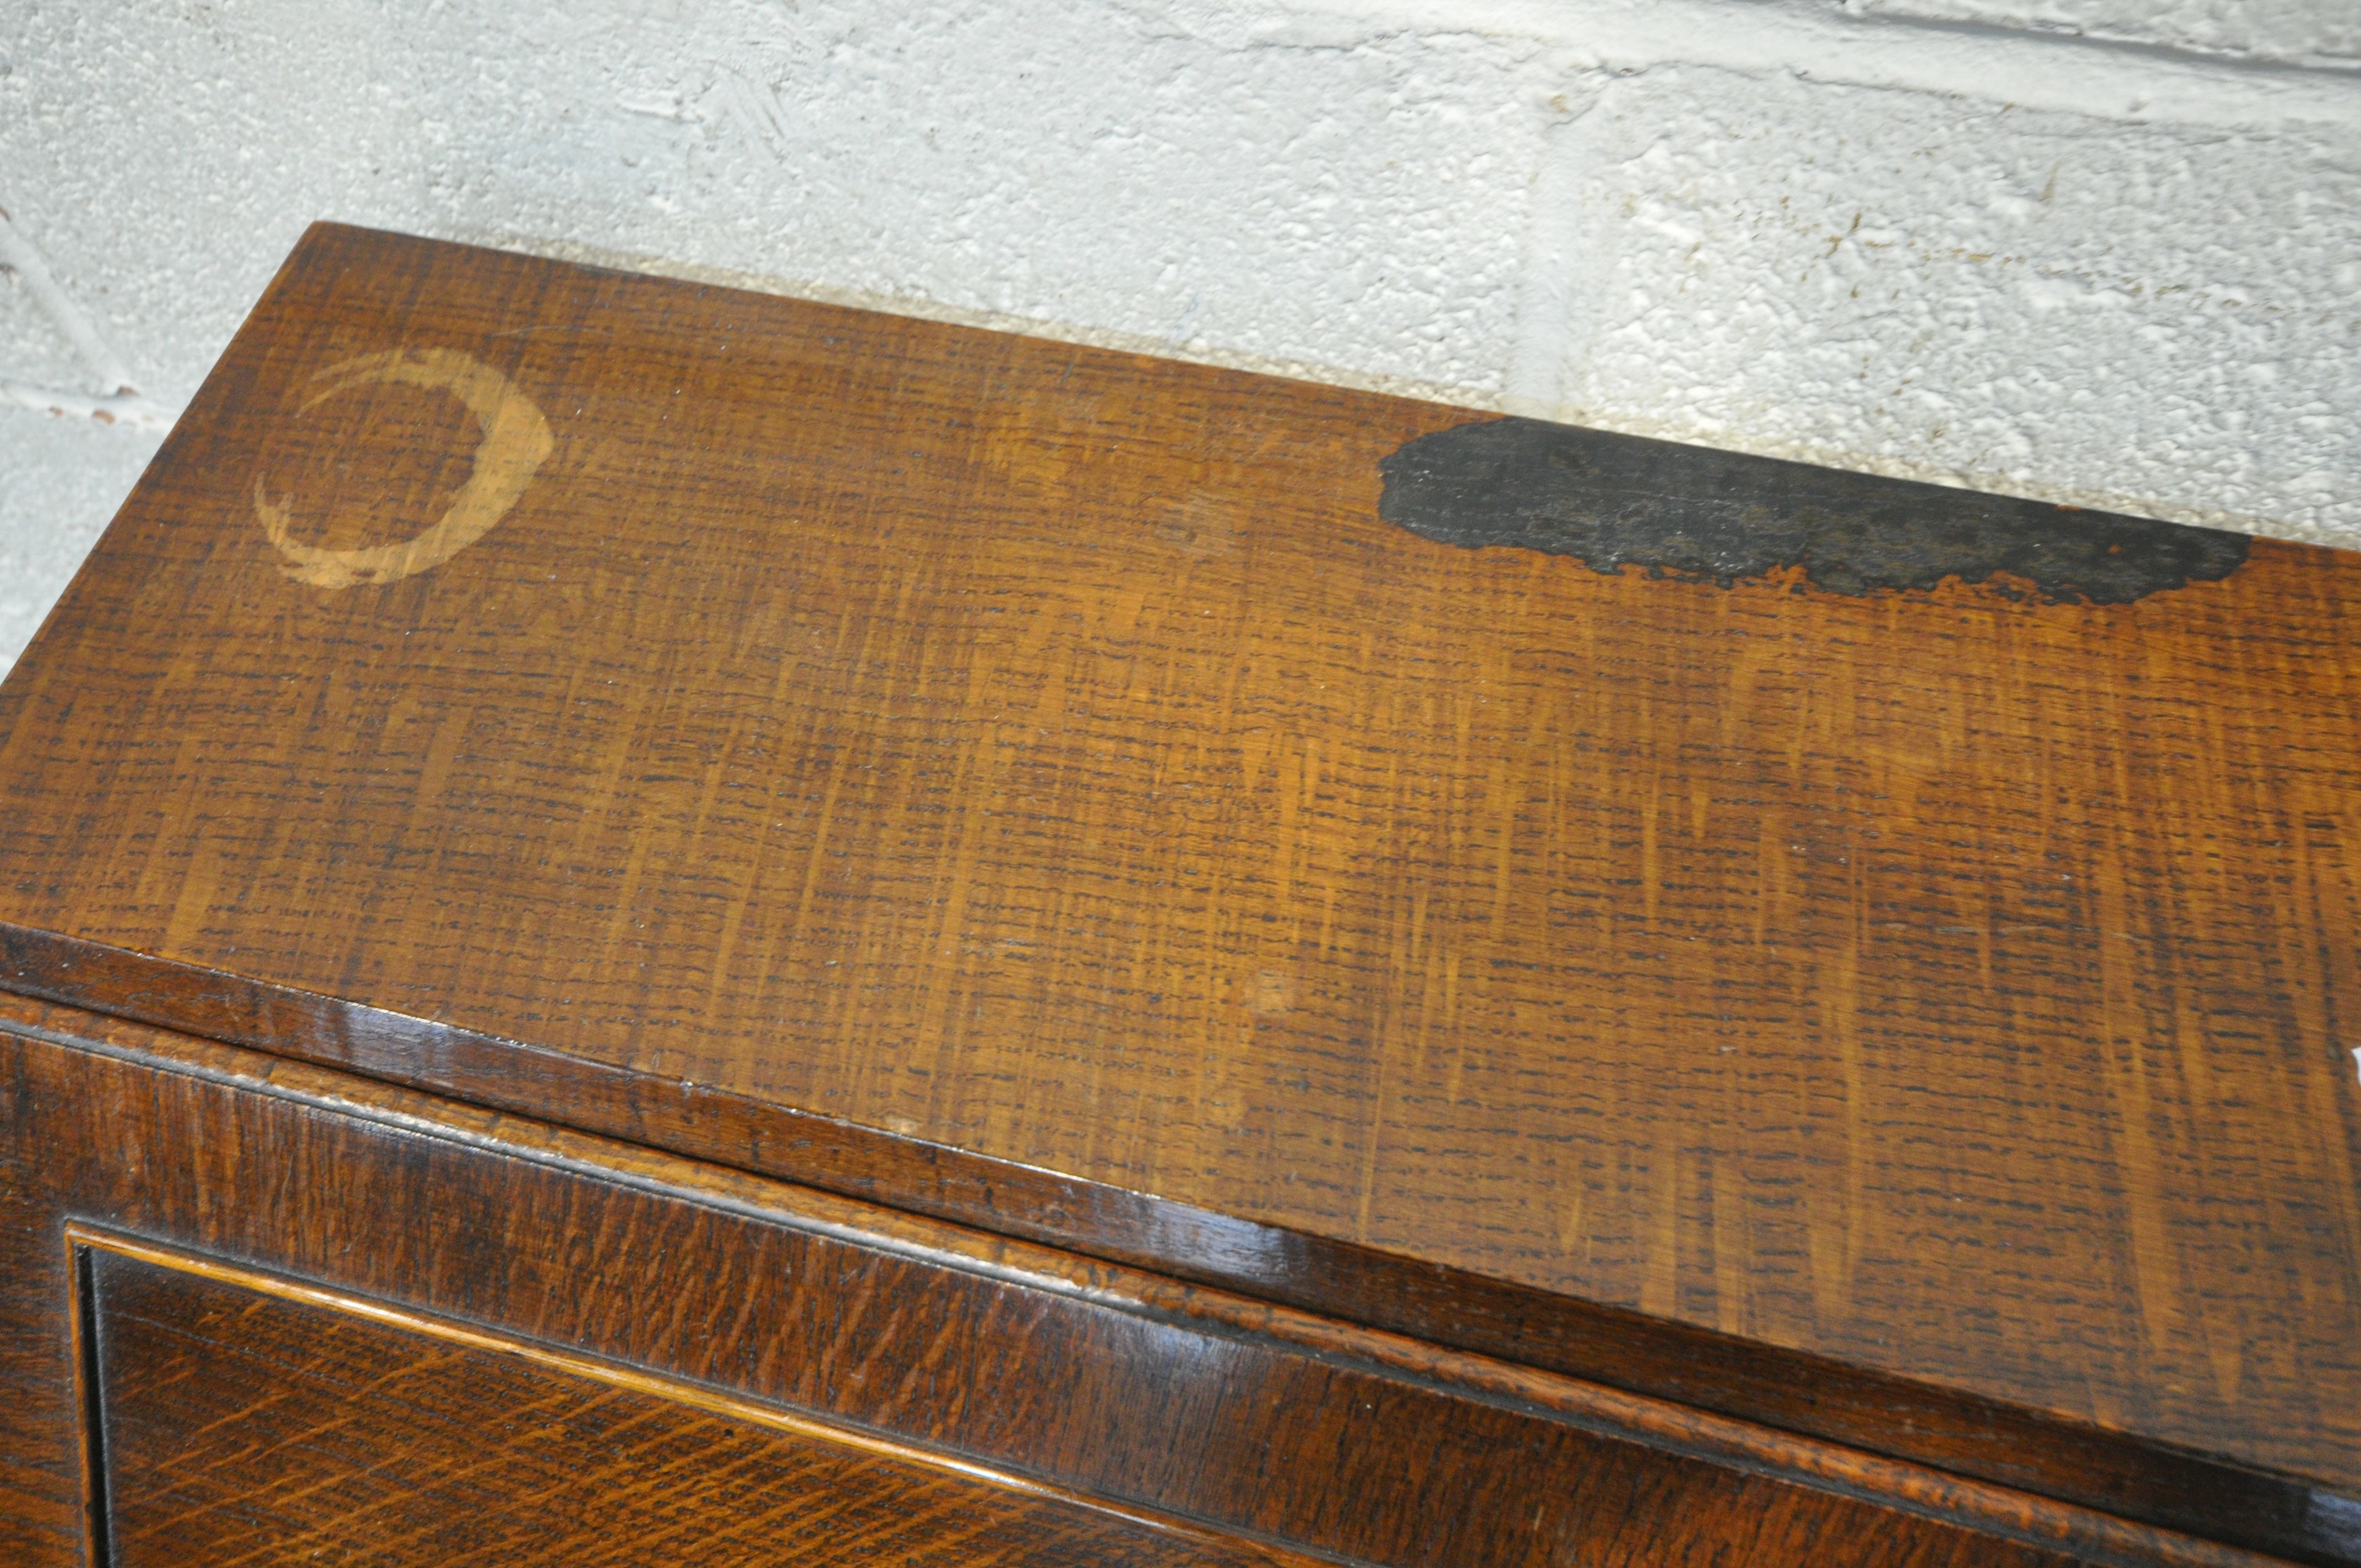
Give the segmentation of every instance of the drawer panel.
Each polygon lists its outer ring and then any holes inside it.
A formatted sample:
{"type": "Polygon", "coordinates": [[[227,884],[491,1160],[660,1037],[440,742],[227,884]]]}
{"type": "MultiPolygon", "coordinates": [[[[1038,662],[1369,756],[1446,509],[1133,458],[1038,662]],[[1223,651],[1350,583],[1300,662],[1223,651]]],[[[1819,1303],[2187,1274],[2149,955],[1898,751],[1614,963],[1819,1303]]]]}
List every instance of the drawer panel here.
{"type": "Polygon", "coordinates": [[[666,1379],[162,1249],[78,1234],[104,1527],[117,1567],[333,1562],[412,1568],[473,1563],[600,1568],[677,1563],[1020,1565],[1035,1568],[1263,1568],[1308,1561],[1108,1510],[1004,1476],[666,1379]]]}

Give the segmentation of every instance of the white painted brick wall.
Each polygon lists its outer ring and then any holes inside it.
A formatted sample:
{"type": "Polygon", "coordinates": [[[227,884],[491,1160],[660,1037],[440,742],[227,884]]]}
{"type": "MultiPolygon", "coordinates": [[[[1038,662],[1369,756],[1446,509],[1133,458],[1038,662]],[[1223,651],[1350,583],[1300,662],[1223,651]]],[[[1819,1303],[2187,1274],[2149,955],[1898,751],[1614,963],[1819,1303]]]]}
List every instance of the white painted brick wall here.
{"type": "MultiPolygon", "coordinates": [[[[858,0],[0,0],[0,204],[151,400],[184,400],[306,222],[330,217],[1136,345],[1727,446],[2361,546],[2361,45],[2350,0],[996,0],[916,7],[858,0]]],[[[13,658],[153,448],[156,432],[0,406],[0,665],[13,658]]],[[[0,378],[34,403],[102,392],[51,317],[12,274],[0,292],[0,378]]]]}

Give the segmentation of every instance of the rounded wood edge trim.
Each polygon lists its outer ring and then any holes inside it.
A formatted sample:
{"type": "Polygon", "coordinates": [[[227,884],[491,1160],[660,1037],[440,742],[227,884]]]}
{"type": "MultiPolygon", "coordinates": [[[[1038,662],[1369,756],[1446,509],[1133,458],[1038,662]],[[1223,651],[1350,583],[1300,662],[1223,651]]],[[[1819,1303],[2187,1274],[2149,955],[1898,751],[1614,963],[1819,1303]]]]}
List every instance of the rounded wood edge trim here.
{"type": "MultiPolygon", "coordinates": [[[[0,1030],[462,1143],[493,1154],[560,1167],[688,1201],[1148,1316],[1278,1341],[1321,1358],[1350,1362],[1645,1444],[2097,1562],[2191,1568],[2268,1568],[2291,1561],[1971,1477],[1547,1370],[1534,1368],[869,1201],[172,1031],[0,992],[0,1030]]],[[[337,1308],[353,1301],[387,1322],[441,1320],[69,1223],[70,1245],[97,1245],[195,1272],[272,1281],[273,1293],[337,1308]]],[[[609,1380],[672,1381],[515,1341],[554,1367],[579,1361],[609,1380]]],[[[908,1447],[909,1453],[1001,1483],[1001,1472],[908,1447]]],[[[781,1420],[835,1434],[835,1425],[736,1401],[781,1420]]],[[[907,1445],[852,1432],[877,1452],[902,1453],[907,1445]]],[[[1090,1506],[1132,1519],[1125,1508],[1073,1494],[1090,1506]]],[[[732,1398],[683,1383],[701,1399],[732,1398]]],[[[1160,1516],[1140,1511],[1140,1521],[1166,1527],[1160,1516]]],[[[484,1332],[451,1325],[450,1337],[484,1332]]],[[[1288,1562],[1327,1561],[1296,1552],[1288,1562]]]]}

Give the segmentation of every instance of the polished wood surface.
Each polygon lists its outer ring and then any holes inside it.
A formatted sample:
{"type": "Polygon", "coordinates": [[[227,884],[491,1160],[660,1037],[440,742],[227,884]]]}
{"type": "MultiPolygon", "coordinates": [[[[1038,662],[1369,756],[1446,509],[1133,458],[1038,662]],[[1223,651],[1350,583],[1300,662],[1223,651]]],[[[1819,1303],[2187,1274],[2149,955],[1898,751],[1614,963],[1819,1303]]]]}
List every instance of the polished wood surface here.
{"type": "MultiPolygon", "coordinates": [[[[1850,1486],[1868,1464],[1859,1450],[1908,1456],[1940,1468],[1900,1467],[1892,1489],[1952,1515],[2016,1519],[2022,1501],[1971,1509],[1969,1475],[2320,1564],[2361,1563],[2361,1521],[2341,1497],[2316,1485],[1915,1382],[1592,1303],[814,1117],[712,1091],[663,1082],[426,1022],[0,926],[0,963],[48,977],[53,989],[96,993],[114,1010],[185,1018],[203,1035],[435,1088],[476,1105],[540,1115],[561,1106],[568,1124],[979,1226],[993,1234],[1070,1244],[1094,1256],[1145,1263],[1159,1274],[1135,1277],[1145,1299],[1202,1311],[1213,1298],[1157,1288],[1168,1276],[1235,1287],[1256,1297],[1416,1336],[1406,1369],[1425,1372],[1438,1346],[1457,1346],[1582,1378],[1590,1393],[1563,1408],[1711,1450],[1741,1465],[1792,1466],[1804,1453],[1834,1455],[1807,1472],[1850,1486]],[[1768,1429],[1834,1438],[1850,1449],[1799,1445],[1768,1429]],[[1625,1405],[1609,1388],[1660,1397],[1625,1405]],[[1751,1418],[1734,1426],[1716,1421],[1712,1410],[1751,1418]]],[[[71,1007],[60,1011],[80,1038],[115,1040],[124,1032],[71,1007]]],[[[188,1050],[186,1039],[133,1029],[146,1049],[188,1050]]],[[[1,998],[0,1014],[40,1024],[40,1011],[1,998]]],[[[1531,1398],[1534,1385],[1513,1381],[1502,1390],[1531,1398]]],[[[1267,1328],[1263,1308],[1241,1321],[1267,1328]]]]}
{"type": "Polygon", "coordinates": [[[192,1531],[251,1528],[271,1541],[336,1517],[419,1519],[414,1486],[440,1487],[456,1387],[485,1389],[476,1444],[517,1508],[538,1507],[523,1476],[574,1444],[631,1507],[685,1520],[708,1480],[601,1445],[618,1420],[664,1443],[731,1441],[711,1428],[573,1386],[534,1393],[475,1354],[735,1416],[767,1430],[873,1449],[919,1471],[964,1464],[1057,1504],[1191,1530],[1234,1553],[1438,1567],[1905,1564],[2258,1568],[2274,1560],[1935,1471],[770,1180],[75,1010],[5,1000],[0,1015],[0,1234],[39,1240],[0,1287],[0,1556],[30,1568],[81,1563],[83,1498],[134,1533],[186,1513],[192,1531]],[[236,1288],[218,1295],[183,1284],[117,1296],[103,1274],[77,1335],[72,1272],[102,1254],[236,1288]],[[390,1475],[354,1475],[355,1445],[382,1433],[390,1475]],[[322,1323],[327,1314],[398,1330],[392,1341],[322,1323]],[[401,1345],[421,1333],[447,1343],[424,1361],[401,1345]],[[558,1408],[582,1412],[570,1435],[546,1430],[558,1408]]]}
{"type": "MultiPolygon", "coordinates": [[[[327,227],[306,238],[0,696],[0,919],[530,1045],[668,1093],[806,1112],[1257,1225],[1763,1345],[2132,1442],[2361,1492],[2361,1091],[2349,1051],[2361,914],[2356,556],[2263,542],[2230,574],[2107,604],[2055,601],[1998,581],[1851,595],[1781,576],[1725,584],[1422,537],[1378,516],[1382,462],[1467,411],[327,227]]],[[[433,1083],[451,1064],[420,1034],[369,1071],[433,1083]]],[[[2009,1477],[2120,1504],[2001,1442],[2009,1477]]],[[[74,948],[45,947],[8,983],[56,993],[74,948]]],[[[87,1001],[130,1013],[179,993],[132,977],[87,1001]]],[[[1966,1418],[1937,1431],[1941,1462],[1983,1475],[1966,1418]]],[[[1798,1387],[1782,1423],[1826,1430],[1798,1387]]],[[[1923,1454],[1926,1432],[1900,1420],[1883,1444],[1923,1454]]]]}
{"type": "Polygon", "coordinates": [[[82,1237],[92,1340],[92,1417],[101,1431],[109,1564],[354,1563],[408,1568],[489,1563],[600,1568],[680,1563],[788,1565],[888,1564],[922,1568],[1312,1568],[1314,1560],[1105,1508],[699,1389],[136,1244],[82,1237]]]}

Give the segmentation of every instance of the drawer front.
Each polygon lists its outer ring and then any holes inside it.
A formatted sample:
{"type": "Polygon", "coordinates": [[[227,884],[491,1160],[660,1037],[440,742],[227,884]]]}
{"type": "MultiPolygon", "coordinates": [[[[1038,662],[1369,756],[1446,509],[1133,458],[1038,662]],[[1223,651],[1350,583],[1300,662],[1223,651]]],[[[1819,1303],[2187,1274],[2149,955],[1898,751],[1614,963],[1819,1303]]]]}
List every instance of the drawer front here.
{"type": "Polygon", "coordinates": [[[582,1568],[693,1559],[703,1563],[1039,1565],[1081,1568],[1232,1568],[1286,1557],[1101,1508],[897,1445],[707,1390],[134,1242],[76,1233],[101,1505],[111,1561],[124,1568],[207,1563],[360,1563],[403,1568],[476,1563],[582,1568]]]}
{"type": "Polygon", "coordinates": [[[101,1535],[116,1563],[538,1561],[592,1562],[1292,1563],[1316,1557],[1437,1568],[1530,1564],[2000,1564],[2255,1563],[2244,1554],[2005,1490],[797,1188],[90,1014],[0,998],[0,1561],[64,1565],[101,1535]]]}

